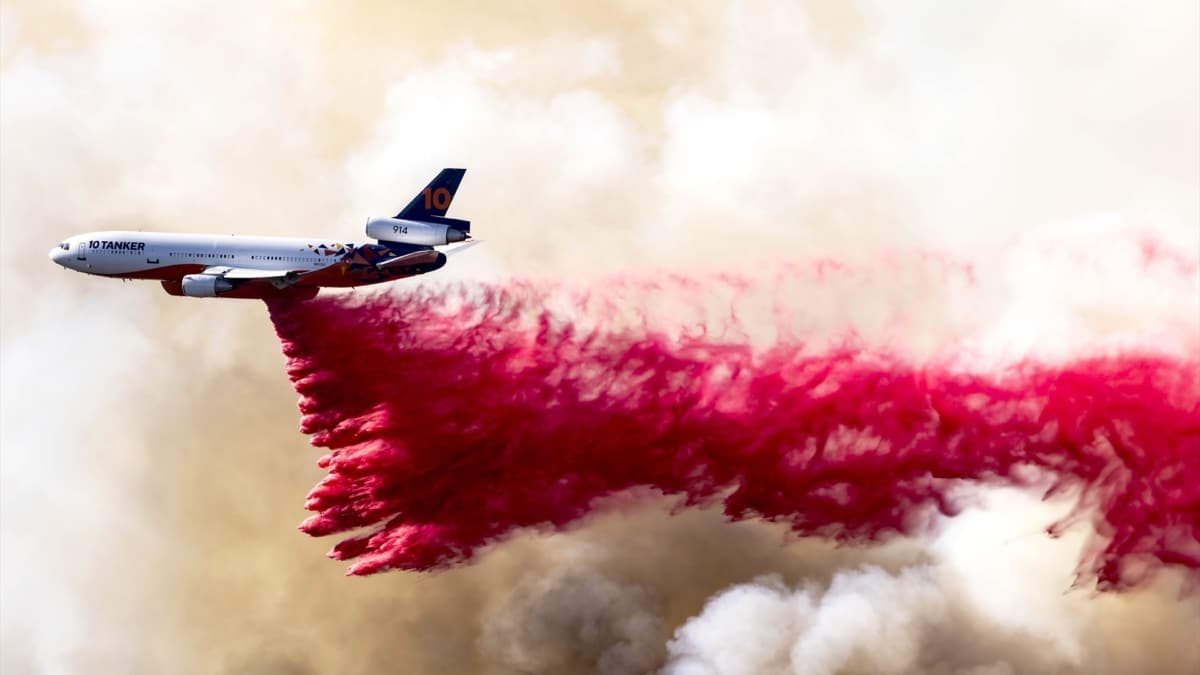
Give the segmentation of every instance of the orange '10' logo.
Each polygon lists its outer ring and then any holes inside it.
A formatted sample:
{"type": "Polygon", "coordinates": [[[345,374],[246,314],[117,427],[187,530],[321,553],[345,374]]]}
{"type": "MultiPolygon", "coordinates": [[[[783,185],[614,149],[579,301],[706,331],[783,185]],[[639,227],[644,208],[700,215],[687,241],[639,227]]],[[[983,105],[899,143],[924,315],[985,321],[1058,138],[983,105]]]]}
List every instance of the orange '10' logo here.
{"type": "Polygon", "coordinates": [[[438,188],[434,191],[427,187],[423,190],[424,202],[424,208],[427,209],[435,208],[439,210],[446,210],[450,204],[451,195],[448,189],[444,188],[438,188]]]}

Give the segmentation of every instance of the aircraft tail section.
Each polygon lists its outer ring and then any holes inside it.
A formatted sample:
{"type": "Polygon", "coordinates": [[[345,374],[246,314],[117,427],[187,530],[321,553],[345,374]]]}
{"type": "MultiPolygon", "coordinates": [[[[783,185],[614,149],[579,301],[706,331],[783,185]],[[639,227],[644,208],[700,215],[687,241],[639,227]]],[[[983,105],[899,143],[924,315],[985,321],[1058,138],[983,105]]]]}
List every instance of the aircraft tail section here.
{"type": "MultiPolygon", "coordinates": [[[[465,173],[465,169],[457,168],[445,168],[394,217],[398,219],[413,220],[447,224],[445,216],[465,173]]],[[[455,227],[466,230],[459,225],[468,221],[455,221],[455,227]]]]}
{"type": "Polygon", "coordinates": [[[406,253],[464,241],[470,238],[470,221],[445,217],[465,173],[465,169],[445,168],[393,218],[370,218],[366,226],[366,234],[398,252],[406,253]]]}

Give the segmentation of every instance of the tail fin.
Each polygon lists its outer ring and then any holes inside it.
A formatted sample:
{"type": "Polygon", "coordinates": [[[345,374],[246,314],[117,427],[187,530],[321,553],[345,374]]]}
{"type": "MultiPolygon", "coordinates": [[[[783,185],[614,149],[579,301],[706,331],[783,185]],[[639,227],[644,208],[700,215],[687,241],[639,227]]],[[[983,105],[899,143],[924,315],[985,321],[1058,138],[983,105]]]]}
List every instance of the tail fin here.
{"type": "Polygon", "coordinates": [[[409,204],[394,217],[401,219],[432,221],[445,217],[446,212],[465,173],[465,169],[451,168],[444,168],[421,192],[417,194],[409,204]]]}

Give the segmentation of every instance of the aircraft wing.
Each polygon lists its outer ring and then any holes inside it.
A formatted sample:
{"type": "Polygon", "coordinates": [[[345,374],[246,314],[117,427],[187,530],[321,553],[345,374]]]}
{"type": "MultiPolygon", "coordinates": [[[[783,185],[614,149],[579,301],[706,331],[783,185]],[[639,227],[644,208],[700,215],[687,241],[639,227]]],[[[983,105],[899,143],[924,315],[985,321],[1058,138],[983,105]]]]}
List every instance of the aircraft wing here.
{"type": "Polygon", "coordinates": [[[267,270],[221,266],[213,266],[205,269],[202,274],[217,276],[224,279],[233,280],[276,279],[285,279],[296,276],[295,272],[284,270],[267,270]]]}
{"type": "Polygon", "coordinates": [[[444,252],[447,256],[459,253],[476,245],[483,242],[483,240],[473,239],[473,240],[459,244],[449,248],[444,249],[444,252]]]}
{"type": "Polygon", "coordinates": [[[303,273],[295,271],[283,270],[265,270],[249,268],[240,268],[224,266],[213,266],[205,269],[202,274],[215,276],[221,279],[232,282],[237,286],[248,284],[267,283],[278,289],[283,289],[293,285],[299,280],[303,273]]]}

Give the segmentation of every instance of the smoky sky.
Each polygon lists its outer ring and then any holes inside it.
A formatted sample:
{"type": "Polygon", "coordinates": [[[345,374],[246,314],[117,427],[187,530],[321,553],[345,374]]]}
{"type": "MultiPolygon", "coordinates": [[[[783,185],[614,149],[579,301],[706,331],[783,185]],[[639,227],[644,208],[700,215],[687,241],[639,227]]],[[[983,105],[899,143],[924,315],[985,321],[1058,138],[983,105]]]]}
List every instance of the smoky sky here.
{"type": "Polygon", "coordinates": [[[772,266],[842,260],[858,272],[796,283],[786,308],[815,339],[853,332],[918,356],[965,350],[982,362],[1033,353],[1049,359],[1134,344],[1187,352],[1200,342],[1200,39],[1195,2],[1089,4],[700,2],[677,8],[629,2],[488,4],[26,2],[0,5],[0,526],[0,666],[5,672],[366,673],[859,673],[1192,672],[1199,662],[1200,605],[1170,570],[1142,590],[1113,595],[1071,586],[1076,563],[1093,535],[1083,522],[1055,540],[1043,532],[1069,505],[1028,492],[979,492],[975,506],[926,537],[858,547],[793,537],[775,523],[727,523],[718,510],[681,511],[660,495],[619,498],[566,534],[531,531],[492,546],[470,565],[444,572],[347,579],[322,542],[297,533],[305,494],[320,478],[265,309],[260,303],[167,297],[155,284],[89,278],[55,267],[43,256],[60,238],[99,229],[294,235],[361,241],[365,219],[401,206],[443,165],[469,168],[450,215],[471,220],[480,245],[417,285],[476,280],[609,284],[632,275],[761,274],[772,266]]]}

